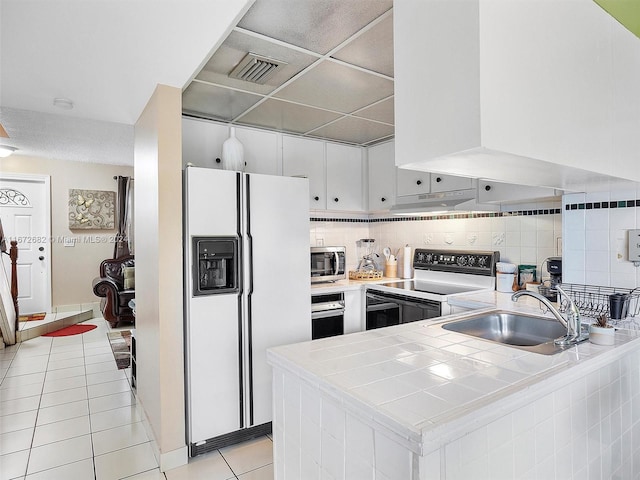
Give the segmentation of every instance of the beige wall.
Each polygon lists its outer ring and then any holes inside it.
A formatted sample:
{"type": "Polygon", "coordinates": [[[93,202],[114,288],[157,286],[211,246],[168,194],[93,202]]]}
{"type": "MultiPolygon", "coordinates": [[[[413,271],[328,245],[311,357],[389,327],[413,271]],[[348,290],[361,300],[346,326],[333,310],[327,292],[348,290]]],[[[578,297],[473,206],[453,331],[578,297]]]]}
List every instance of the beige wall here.
{"type": "Polygon", "coordinates": [[[181,89],[159,85],[135,126],[135,144],[134,151],[136,184],[135,195],[136,253],[136,324],[138,379],[138,396],[147,415],[160,455],[161,470],[187,462],[187,452],[185,442],[183,332],[182,229],[181,97],[181,89]]]}
{"type": "Polygon", "coordinates": [[[118,175],[133,176],[133,167],[55,160],[45,158],[16,155],[0,160],[0,170],[4,172],[49,175],[51,179],[51,229],[52,243],[51,247],[52,263],[52,306],[87,304],[100,301],[92,292],[92,281],[98,274],[100,262],[113,256],[114,243],[97,243],[94,239],[108,240],[115,235],[116,230],[68,230],[68,190],[74,189],[103,190],[117,192],[117,184],[113,177],[118,175]],[[77,238],[77,243],[72,247],[64,247],[61,237],[77,238]]]}

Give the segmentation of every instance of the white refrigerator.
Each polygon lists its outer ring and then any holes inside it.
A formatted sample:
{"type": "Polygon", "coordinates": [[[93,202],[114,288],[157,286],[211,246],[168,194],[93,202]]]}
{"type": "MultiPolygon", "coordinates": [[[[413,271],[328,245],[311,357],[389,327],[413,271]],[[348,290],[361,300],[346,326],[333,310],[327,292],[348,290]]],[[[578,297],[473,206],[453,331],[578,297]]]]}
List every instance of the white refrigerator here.
{"type": "Polygon", "coordinates": [[[187,438],[191,457],[271,431],[272,409],[272,371],[266,360],[266,350],[274,346],[311,340],[308,179],[252,174],[187,166],[184,173],[185,343],[187,438]],[[217,237],[223,240],[225,260],[216,260],[216,254],[206,250],[217,237]],[[215,267],[216,261],[227,263],[215,273],[228,279],[228,288],[223,288],[224,279],[210,277],[202,263],[215,267]]]}

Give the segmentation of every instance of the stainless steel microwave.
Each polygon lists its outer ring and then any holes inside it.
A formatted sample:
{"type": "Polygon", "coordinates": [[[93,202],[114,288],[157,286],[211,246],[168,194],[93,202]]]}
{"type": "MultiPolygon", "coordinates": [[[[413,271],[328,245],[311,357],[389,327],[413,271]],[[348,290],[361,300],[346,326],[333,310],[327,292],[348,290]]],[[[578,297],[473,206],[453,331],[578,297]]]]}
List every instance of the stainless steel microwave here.
{"type": "Polygon", "coordinates": [[[321,247],[311,247],[310,255],[311,267],[311,283],[330,282],[340,280],[346,278],[345,264],[346,250],[345,246],[323,246],[321,247]]]}

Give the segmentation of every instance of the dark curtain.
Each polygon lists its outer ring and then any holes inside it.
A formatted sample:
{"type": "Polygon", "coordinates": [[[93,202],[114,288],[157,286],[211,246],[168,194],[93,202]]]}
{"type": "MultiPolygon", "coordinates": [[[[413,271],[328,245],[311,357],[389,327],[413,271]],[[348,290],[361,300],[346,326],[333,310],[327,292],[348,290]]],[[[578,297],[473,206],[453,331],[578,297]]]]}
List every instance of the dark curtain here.
{"type": "Polygon", "coordinates": [[[131,198],[133,194],[132,186],[134,180],[130,177],[117,176],[117,208],[118,231],[116,239],[113,258],[117,258],[131,254],[129,242],[129,237],[130,217],[134,214],[129,207],[132,205],[131,198]]]}
{"type": "Polygon", "coordinates": [[[2,252],[6,252],[7,250],[6,241],[3,230],[2,226],[2,222],[0,218],[0,251],[2,252]]]}

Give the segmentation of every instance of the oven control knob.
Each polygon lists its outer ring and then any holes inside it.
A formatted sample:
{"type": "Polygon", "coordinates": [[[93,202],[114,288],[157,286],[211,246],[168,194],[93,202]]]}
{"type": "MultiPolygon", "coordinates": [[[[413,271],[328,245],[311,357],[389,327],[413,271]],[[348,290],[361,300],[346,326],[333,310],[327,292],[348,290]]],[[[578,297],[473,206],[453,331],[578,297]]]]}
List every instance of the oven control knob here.
{"type": "Polygon", "coordinates": [[[422,253],[418,253],[417,258],[417,259],[419,263],[423,263],[425,258],[425,255],[422,253]]]}
{"type": "Polygon", "coordinates": [[[469,256],[468,261],[469,266],[474,266],[476,262],[476,257],[474,256],[469,256]]]}
{"type": "Polygon", "coordinates": [[[426,257],[426,263],[432,263],[433,259],[433,255],[431,254],[427,254],[426,257]]]}
{"type": "Polygon", "coordinates": [[[463,255],[457,258],[457,265],[461,266],[465,266],[467,262],[467,257],[463,255]]]}
{"type": "Polygon", "coordinates": [[[482,267],[486,267],[486,257],[479,257],[478,262],[479,266],[482,267]]]}

